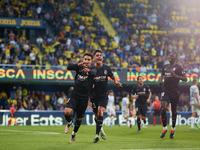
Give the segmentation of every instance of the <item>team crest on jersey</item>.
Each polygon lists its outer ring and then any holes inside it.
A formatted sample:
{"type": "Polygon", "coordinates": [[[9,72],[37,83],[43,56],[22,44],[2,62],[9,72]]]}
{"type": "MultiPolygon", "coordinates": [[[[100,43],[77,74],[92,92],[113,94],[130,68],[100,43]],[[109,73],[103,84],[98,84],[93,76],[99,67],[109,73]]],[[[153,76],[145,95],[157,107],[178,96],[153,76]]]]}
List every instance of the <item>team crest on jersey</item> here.
{"type": "Polygon", "coordinates": [[[145,91],[146,91],[146,88],[142,89],[145,91]]]}
{"type": "Polygon", "coordinates": [[[106,75],[107,74],[107,70],[104,70],[104,74],[106,75]]]}
{"type": "Polygon", "coordinates": [[[177,69],[174,67],[173,70],[174,71],[177,69]]]}

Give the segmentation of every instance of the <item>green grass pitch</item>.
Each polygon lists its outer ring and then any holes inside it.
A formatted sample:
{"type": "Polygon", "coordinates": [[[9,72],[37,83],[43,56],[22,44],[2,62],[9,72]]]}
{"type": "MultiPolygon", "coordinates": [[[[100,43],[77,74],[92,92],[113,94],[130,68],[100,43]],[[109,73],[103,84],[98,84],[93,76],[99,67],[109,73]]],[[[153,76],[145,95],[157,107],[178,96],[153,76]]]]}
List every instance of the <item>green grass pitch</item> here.
{"type": "Polygon", "coordinates": [[[159,138],[162,131],[162,126],[160,125],[152,126],[154,125],[148,125],[147,128],[142,128],[142,131],[138,133],[137,130],[137,126],[133,126],[133,128],[129,128],[126,126],[122,126],[120,127],[117,125],[111,127],[103,126],[105,131],[107,135],[107,139],[105,141],[101,139],[98,143],[92,143],[95,133],[95,126],[82,125],[79,130],[77,134],[75,143],[70,143],[69,141],[72,130],[71,128],[70,134],[65,134],[64,131],[65,126],[4,126],[0,126],[0,150],[11,150],[15,149],[26,150],[42,150],[40,149],[49,150],[58,150],[62,149],[71,150],[105,150],[136,149],[159,149],[166,150],[166,149],[195,150],[200,149],[200,130],[190,130],[190,126],[177,126],[176,129],[175,139],[169,139],[170,132],[171,126],[167,126],[169,130],[166,135],[163,139],[159,138]]]}

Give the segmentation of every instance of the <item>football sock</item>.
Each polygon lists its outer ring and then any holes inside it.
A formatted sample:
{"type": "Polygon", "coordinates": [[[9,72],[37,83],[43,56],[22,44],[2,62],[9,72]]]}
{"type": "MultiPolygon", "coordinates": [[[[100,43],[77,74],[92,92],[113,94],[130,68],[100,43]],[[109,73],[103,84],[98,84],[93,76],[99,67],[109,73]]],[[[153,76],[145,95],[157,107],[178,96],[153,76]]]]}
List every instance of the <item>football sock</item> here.
{"type": "Polygon", "coordinates": [[[8,125],[12,124],[11,123],[11,118],[8,122],[8,125]]]}
{"type": "Polygon", "coordinates": [[[171,130],[175,130],[175,127],[171,127],[171,130]]]}
{"type": "Polygon", "coordinates": [[[146,124],[146,119],[143,120],[144,124],[146,124]]]}
{"type": "Polygon", "coordinates": [[[199,116],[197,124],[198,122],[200,125],[200,116],[199,116]]]}
{"type": "Polygon", "coordinates": [[[162,118],[163,126],[164,128],[167,124],[166,120],[167,122],[167,117],[166,112],[162,114],[162,118]]]}
{"type": "Polygon", "coordinates": [[[103,123],[103,116],[98,116],[96,128],[96,133],[98,136],[103,123]]]}
{"type": "Polygon", "coordinates": [[[78,121],[80,120],[76,120],[75,122],[75,126],[73,131],[76,133],[78,130],[81,124],[81,121],[83,120],[78,121]]]}
{"type": "Polygon", "coordinates": [[[97,124],[97,120],[94,118],[96,124],[97,124]]]}
{"type": "Polygon", "coordinates": [[[162,119],[160,117],[160,121],[163,126],[163,124],[162,119]]]}
{"type": "Polygon", "coordinates": [[[140,125],[141,123],[140,118],[137,118],[137,120],[138,130],[140,130],[140,125]]]}
{"type": "Polygon", "coordinates": [[[65,115],[65,118],[69,125],[70,122],[72,122],[72,118],[70,114],[69,116],[65,115]]]}
{"type": "Polygon", "coordinates": [[[191,117],[191,128],[194,128],[194,117],[191,117]]]}
{"type": "Polygon", "coordinates": [[[112,118],[108,117],[108,126],[112,125],[111,124],[111,119],[112,118]]]}
{"type": "Polygon", "coordinates": [[[172,125],[172,118],[170,116],[169,124],[172,125]]]}
{"type": "Polygon", "coordinates": [[[131,118],[131,124],[134,125],[135,125],[135,119],[133,118],[131,118]]]}
{"type": "Polygon", "coordinates": [[[167,128],[167,126],[163,127],[163,130],[166,130],[167,128]]]}
{"type": "Polygon", "coordinates": [[[172,127],[174,128],[176,123],[176,119],[177,113],[173,113],[172,116],[172,127]]]}
{"type": "Polygon", "coordinates": [[[156,118],[154,118],[154,127],[156,124],[156,118]]]}

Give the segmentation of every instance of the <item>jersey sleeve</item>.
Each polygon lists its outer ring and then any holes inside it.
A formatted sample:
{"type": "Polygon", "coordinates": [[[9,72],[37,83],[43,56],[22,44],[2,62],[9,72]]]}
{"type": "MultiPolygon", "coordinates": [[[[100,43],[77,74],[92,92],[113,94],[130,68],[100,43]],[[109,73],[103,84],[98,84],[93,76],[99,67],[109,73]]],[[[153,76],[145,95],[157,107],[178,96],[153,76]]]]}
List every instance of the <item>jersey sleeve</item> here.
{"type": "Polygon", "coordinates": [[[90,70],[89,74],[93,76],[95,76],[97,71],[94,67],[91,67],[89,68],[90,70]]]}
{"type": "Polygon", "coordinates": [[[149,86],[147,85],[146,89],[148,94],[151,92],[149,86]]]}
{"type": "Polygon", "coordinates": [[[112,71],[110,67],[108,67],[107,72],[108,72],[108,76],[111,78],[114,76],[112,71]]]}
{"type": "Polygon", "coordinates": [[[196,86],[193,91],[195,94],[198,94],[198,88],[196,86]]]}
{"type": "Polygon", "coordinates": [[[181,65],[178,69],[177,73],[179,76],[186,77],[186,75],[185,71],[184,71],[182,66],[181,65]]]}
{"type": "Polygon", "coordinates": [[[136,93],[136,90],[134,86],[131,92],[133,95],[136,93]]]}
{"type": "Polygon", "coordinates": [[[162,68],[162,75],[165,75],[164,69],[165,67],[164,65],[162,68]]]}
{"type": "Polygon", "coordinates": [[[70,70],[78,71],[79,67],[78,64],[71,64],[73,65],[68,65],[67,69],[70,70]]]}
{"type": "Polygon", "coordinates": [[[126,101],[126,104],[129,104],[129,99],[127,97],[126,101]]]}

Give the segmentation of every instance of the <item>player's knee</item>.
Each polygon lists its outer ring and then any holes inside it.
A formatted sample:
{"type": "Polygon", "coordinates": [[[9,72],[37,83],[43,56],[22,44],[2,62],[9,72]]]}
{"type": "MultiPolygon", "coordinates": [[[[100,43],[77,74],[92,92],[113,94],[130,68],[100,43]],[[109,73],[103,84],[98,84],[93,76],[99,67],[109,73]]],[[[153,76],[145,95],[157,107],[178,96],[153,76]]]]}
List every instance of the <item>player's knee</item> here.
{"type": "Polygon", "coordinates": [[[82,118],[78,118],[75,120],[79,121],[82,121],[82,118]]]}
{"type": "Polygon", "coordinates": [[[72,110],[70,109],[65,109],[64,115],[67,116],[69,116],[70,115],[72,110]]]}

